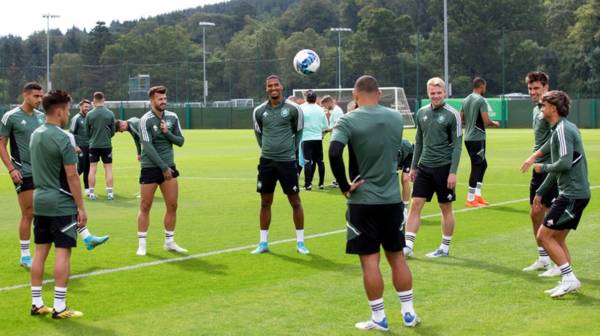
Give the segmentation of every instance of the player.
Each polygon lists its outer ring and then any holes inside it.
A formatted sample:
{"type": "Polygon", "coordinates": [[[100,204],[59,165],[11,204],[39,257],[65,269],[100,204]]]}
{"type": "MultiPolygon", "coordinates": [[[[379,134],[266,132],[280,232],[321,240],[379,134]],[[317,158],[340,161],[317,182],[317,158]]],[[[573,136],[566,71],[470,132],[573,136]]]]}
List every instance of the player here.
{"type": "Polygon", "coordinates": [[[22,90],[23,104],[7,112],[2,116],[0,128],[0,156],[15,186],[21,213],[21,217],[19,225],[20,252],[20,265],[26,268],[31,268],[30,242],[32,215],[32,195],[34,186],[32,177],[29,145],[31,133],[40,125],[44,123],[45,117],[43,113],[37,110],[42,100],[43,90],[39,83],[31,82],[25,85],[22,90]],[[7,150],[7,145],[10,141],[10,155],[7,150]]]}
{"type": "Polygon", "coordinates": [[[50,92],[43,97],[43,105],[47,120],[45,124],[36,129],[31,136],[31,154],[32,174],[35,181],[35,189],[33,197],[35,252],[31,273],[31,282],[32,302],[31,315],[45,315],[51,313],[53,318],[60,319],[83,316],[81,312],[69,309],[66,305],[66,298],[70,264],[71,249],[76,247],[77,227],[81,228],[86,225],[87,217],[83,202],[81,187],[76,165],[78,160],[71,135],[60,128],[68,125],[70,96],[65,92],[58,90],[50,92]],[[45,306],[42,299],[42,290],[44,266],[52,244],[55,248],[54,283],[54,303],[53,310],[45,306]]]}
{"type": "Polygon", "coordinates": [[[485,206],[489,204],[481,195],[481,191],[484,175],[487,168],[486,151],[486,134],[485,127],[500,127],[499,123],[490,119],[488,111],[489,106],[487,101],[483,96],[486,91],[486,81],[480,77],[476,77],[473,81],[473,92],[462,101],[461,118],[465,125],[464,142],[471,161],[471,170],[469,180],[469,188],[467,198],[466,207],[474,207],[485,206]]]}
{"type": "Polygon", "coordinates": [[[306,94],[306,98],[307,102],[301,106],[302,112],[304,116],[304,125],[302,133],[302,151],[304,160],[305,190],[309,191],[312,190],[312,182],[316,167],[318,167],[319,178],[318,189],[324,189],[325,167],[323,160],[323,133],[327,130],[328,126],[327,120],[322,108],[316,104],[317,96],[316,92],[309,90],[306,94]]]}
{"type": "Polygon", "coordinates": [[[402,199],[404,206],[403,217],[405,221],[407,220],[411,189],[411,183],[409,175],[413,157],[414,150],[414,146],[406,139],[402,139],[400,150],[398,150],[398,170],[400,173],[400,182],[402,185],[402,199]]]}
{"type": "Polygon", "coordinates": [[[415,115],[416,135],[414,153],[409,176],[414,183],[412,194],[412,203],[407,223],[405,255],[412,256],[416,235],[421,223],[421,212],[425,202],[431,201],[433,194],[437,194],[437,199],[442,215],[442,242],[438,249],[425,255],[432,258],[448,256],[455,223],[452,207],[452,203],[455,199],[456,174],[458,167],[461,153],[462,141],[461,121],[459,113],[444,101],[445,95],[445,84],[442,79],[435,77],[427,81],[427,91],[431,104],[421,108],[415,115]]]}
{"type": "Polygon", "coordinates": [[[69,130],[74,136],[76,144],[76,151],[78,154],[78,163],[77,167],[79,176],[83,174],[85,196],[89,196],[89,172],[90,168],[89,151],[89,138],[85,124],[85,119],[91,105],[90,101],[84,98],[79,104],[79,113],[72,117],[71,120],[69,130]]]}
{"type": "Polygon", "coordinates": [[[95,92],[93,96],[93,101],[94,107],[85,118],[86,126],[89,136],[89,153],[90,161],[89,184],[89,192],[88,197],[91,201],[96,199],[95,188],[97,165],[100,160],[102,160],[105,172],[107,200],[114,200],[113,187],[112,160],[112,143],[111,138],[114,136],[116,119],[113,112],[104,106],[105,97],[102,92],[95,92]]]}
{"type": "Polygon", "coordinates": [[[117,120],[116,125],[116,130],[119,132],[123,132],[128,131],[131,135],[134,141],[136,148],[137,156],[137,160],[141,162],[141,149],[140,136],[139,127],[140,119],[136,117],[132,117],[127,120],[117,120]]]}
{"type": "Polygon", "coordinates": [[[398,175],[395,169],[397,165],[397,151],[401,144],[403,129],[403,119],[399,113],[379,105],[380,92],[376,78],[369,76],[362,76],[356,82],[352,94],[361,107],[340,119],[334,128],[329,151],[330,164],[342,193],[348,198],[346,254],[358,254],[361,263],[366,294],[372,311],[371,320],[357,323],[356,328],[365,330],[372,329],[386,331],[390,328],[384,311],[383,288],[383,280],[379,265],[381,245],[391,268],[394,287],[400,300],[404,324],[408,327],[415,327],[420,321],[415,312],[413,305],[412,276],[402,251],[405,244],[404,236],[402,232],[403,214],[399,186],[398,175]],[[349,184],[344,170],[343,149],[347,143],[353,143],[361,175],[358,179],[349,184]]]}
{"type": "Polygon", "coordinates": [[[166,110],[167,104],[167,88],[163,86],[150,87],[149,94],[151,109],[140,118],[139,129],[141,136],[141,161],[140,190],[141,198],[138,219],[138,248],[136,255],[145,257],[147,249],[146,238],[149,225],[149,215],[153,202],[155,191],[159,187],[164,199],[166,210],[164,218],[165,236],[164,250],[182,253],[187,253],[187,249],[178,246],[174,239],[178,193],[178,185],[177,178],[179,174],[174,161],[173,145],[183,146],[184,139],[178,117],[175,113],[166,110]]]}
{"type": "Polygon", "coordinates": [[[521,169],[525,172],[532,164],[537,173],[547,172],[546,178],[536,191],[533,201],[533,207],[542,208],[544,195],[554,185],[558,186],[559,196],[552,201],[551,207],[538,231],[537,236],[554,262],[559,266],[562,278],[557,287],[544,291],[554,298],[576,291],[581,285],[572,270],[570,253],[565,241],[571,229],[576,230],[584,209],[589,202],[591,196],[588,178],[587,163],[580,133],[576,125],[566,119],[569,112],[570,102],[568,95],[561,91],[549,91],[542,96],[542,111],[544,118],[550,125],[553,130],[549,140],[540,148],[523,164],[521,169]],[[551,163],[536,163],[537,159],[551,153],[551,163]]]}
{"type": "Polygon", "coordinates": [[[287,196],[293,211],[293,219],[296,230],[296,248],[298,252],[305,255],[310,253],[304,242],[304,214],[299,193],[296,154],[301,139],[304,122],[302,110],[298,106],[284,99],[283,94],[283,86],[280,78],[276,75],[270,75],[265,79],[266,92],[269,99],[254,109],[253,114],[254,129],[256,138],[261,151],[258,168],[257,192],[261,193],[260,226],[260,241],[257,247],[250,253],[255,254],[269,252],[268,241],[268,232],[271,220],[271,208],[276,185],[278,180],[287,196]]]}
{"type": "Polygon", "coordinates": [[[344,114],[343,110],[337,105],[335,100],[329,95],[325,95],[321,100],[321,104],[325,110],[328,122],[329,127],[328,128],[328,132],[332,131],[333,128],[337,122],[344,114]]]}
{"type": "MultiPolygon", "coordinates": [[[[534,238],[536,239],[538,254],[538,258],[534,263],[522,270],[526,272],[539,271],[545,271],[538,275],[544,277],[560,276],[560,269],[552,264],[547,252],[538,236],[539,229],[542,225],[545,216],[552,204],[552,200],[558,197],[558,190],[555,185],[547,189],[546,193],[542,195],[541,207],[534,207],[533,202],[536,192],[547,177],[547,173],[533,170],[530,186],[530,217],[532,222],[534,238]]],[[[533,152],[537,151],[550,139],[551,129],[550,125],[546,120],[541,110],[540,102],[543,95],[549,91],[549,78],[546,73],[538,71],[534,71],[527,74],[526,79],[529,94],[532,101],[535,105],[533,109],[532,127],[534,132],[534,143],[533,152]]],[[[548,152],[546,155],[538,158],[536,162],[541,164],[550,163],[551,158],[548,152]]]]}

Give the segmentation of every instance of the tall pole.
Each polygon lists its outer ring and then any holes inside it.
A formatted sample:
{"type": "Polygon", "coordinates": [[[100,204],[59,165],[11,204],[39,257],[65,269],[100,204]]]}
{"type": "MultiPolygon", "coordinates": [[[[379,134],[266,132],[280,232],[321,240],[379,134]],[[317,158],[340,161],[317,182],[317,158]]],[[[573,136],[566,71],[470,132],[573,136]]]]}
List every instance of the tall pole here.
{"type": "Polygon", "coordinates": [[[60,16],[58,15],[51,14],[47,13],[49,14],[43,14],[43,18],[46,18],[47,22],[46,33],[47,37],[46,46],[47,51],[46,64],[46,78],[47,84],[46,88],[48,92],[52,89],[51,85],[50,70],[50,48],[49,23],[51,18],[57,18],[60,16]]]}
{"type": "Polygon", "coordinates": [[[338,27],[333,27],[335,28],[330,28],[330,31],[333,31],[338,33],[338,38],[337,55],[338,59],[337,74],[337,85],[340,90],[342,87],[342,80],[341,59],[341,33],[344,32],[352,32],[352,29],[348,28],[338,27]]]}
{"type": "Polygon", "coordinates": [[[206,72],[206,49],[205,34],[205,30],[207,26],[215,26],[215,24],[211,22],[200,21],[198,25],[202,27],[203,37],[203,106],[206,107],[207,105],[208,86],[206,72]]]}
{"type": "Polygon", "coordinates": [[[448,97],[450,94],[449,89],[450,89],[448,65],[448,23],[447,4],[447,0],[444,0],[443,4],[444,6],[443,10],[444,22],[444,80],[446,84],[446,90],[448,97]]]}

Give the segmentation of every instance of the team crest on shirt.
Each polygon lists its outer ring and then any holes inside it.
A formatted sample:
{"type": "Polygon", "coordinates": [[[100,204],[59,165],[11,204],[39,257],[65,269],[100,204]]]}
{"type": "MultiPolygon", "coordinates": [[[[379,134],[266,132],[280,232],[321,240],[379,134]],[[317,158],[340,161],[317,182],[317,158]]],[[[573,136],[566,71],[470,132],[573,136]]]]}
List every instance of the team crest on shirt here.
{"type": "Polygon", "coordinates": [[[263,182],[259,181],[257,183],[257,189],[260,190],[262,189],[262,183],[263,182]]]}
{"type": "Polygon", "coordinates": [[[268,113],[266,110],[264,113],[263,111],[262,117],[264,118],[268,117],[268,113]]]}
{"type": "Polygon", "coordinates": [[[22,120],[21,123],[22,125],[26,125],[27,124],[25,120],[22,120]]]}
{"type": "Polygon", "coordinates": [[[437,119],[438,123],[442,124],[443,123],[445,119],[443,115],[440,115],[437,119]]]}
{"type": "Polygon", "coordinates": [[[422,119],[423,122],[427,121],[428,117],[426,116],[425,115],[422,119]]]}
{"type": "Polygon", "coordinates": [[[284,118],[288,116],[289,114],[289,110],[287,108],[283,108],[285,109],[282,109],[281,113],[281,117],[285,117],[284,118]]]}
{"type": "Polygon", "coordinates": [[[44,118],[43,117],[39,117],[38,120],[38,122],[40,125],[44,123],[44,118]]]}
{"type": "Polygon", "coordinates": [[[172,122],[170,121],[166,121],[166,125],[168,129],[169,128],[172,126],[172,122]]]}
{"type": "Polygon", "coordinates": [[[156,132],[158,132],[158,126],[157,125],[153,125],[153,130],[156,132]]]}

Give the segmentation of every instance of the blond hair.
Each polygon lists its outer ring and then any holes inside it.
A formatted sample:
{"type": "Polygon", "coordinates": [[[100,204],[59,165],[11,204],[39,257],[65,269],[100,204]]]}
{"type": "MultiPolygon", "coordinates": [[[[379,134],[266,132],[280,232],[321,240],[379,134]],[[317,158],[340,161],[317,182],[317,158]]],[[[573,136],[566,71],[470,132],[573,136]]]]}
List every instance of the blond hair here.
{"type": "Polygon", "coordinates": [[[444,80],[438,77],[433,77],[427,81],[427,87],[431,86],[435,86],[445,89],[445,84],[444,80]]]}

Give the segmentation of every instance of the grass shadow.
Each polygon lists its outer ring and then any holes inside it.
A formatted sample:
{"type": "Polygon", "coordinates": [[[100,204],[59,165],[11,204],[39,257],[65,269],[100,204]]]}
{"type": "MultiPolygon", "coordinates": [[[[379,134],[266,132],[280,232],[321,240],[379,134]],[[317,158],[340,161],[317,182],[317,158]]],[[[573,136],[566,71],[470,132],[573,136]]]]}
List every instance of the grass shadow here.
{"type": "MultiPolygon", "coordinates": [[[[227,275],[226,269],[228,269],[228,266],[223,264],[217,264],[211,263],[199,257],[195,257],[184,260],[180,260],[171,262],[164,263],[176,266],[186,271],[191,271],[195,272],[200,271],[208,274],[219,275],[227,275]]],[[[179,254],[173,252],[167,257],[160,255],[149,253],[148,252],[146,256],[156,260],[168,260],[173,258],[171,257],[186,257],[186,255],[179,254]]]]}
{"type": "MultiPolygon", "coordinates": [[[[87,324],[81,322],[75,319],[59,320],[55,320],[50,317],[47,318],[43,317],[39,320],[47,324],[47,327],[53,328],[61,334],[64,335],[68,335],[79,336],[84,335],[107,336],[115,336],[119,334],[116,331],[108,329],[101,328],[87,324]]],[[[84,316],[81,318],[85,318],[85,314],[84,316]]]]}
{"type": "Polygon", "coordinates": [[[286,262],[293,263],[305,267],[309,267],[318,270],[331,271],[343,269],[347,268],[350,265],[335,262],[320,255],[311,252],[311,254],[305,256],[299,254],[296,258],[288,255],[271,252],[269,254],[282,260],[286,262]]]}

